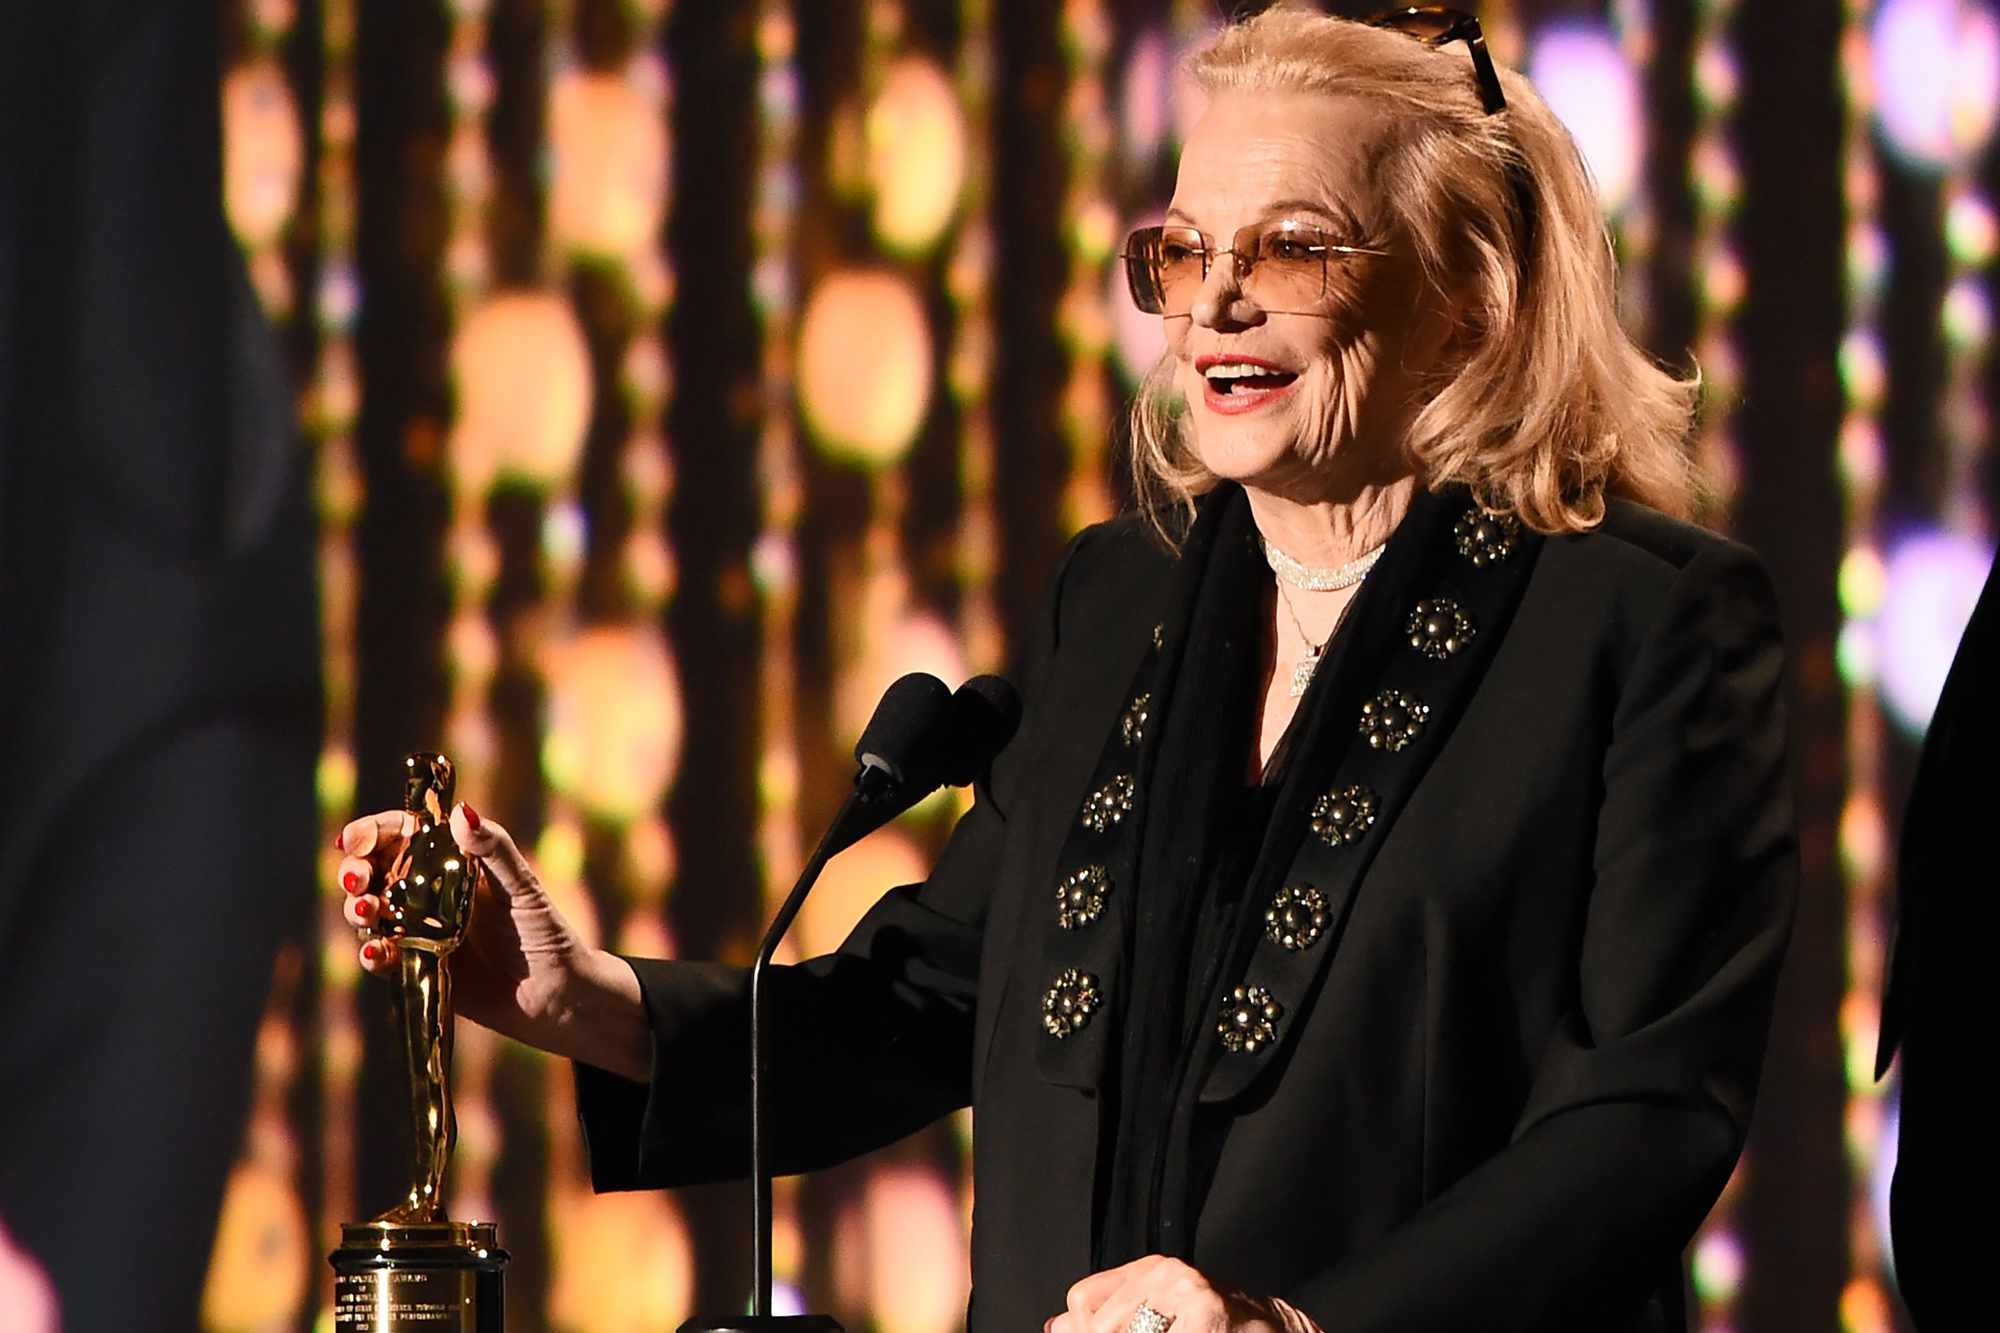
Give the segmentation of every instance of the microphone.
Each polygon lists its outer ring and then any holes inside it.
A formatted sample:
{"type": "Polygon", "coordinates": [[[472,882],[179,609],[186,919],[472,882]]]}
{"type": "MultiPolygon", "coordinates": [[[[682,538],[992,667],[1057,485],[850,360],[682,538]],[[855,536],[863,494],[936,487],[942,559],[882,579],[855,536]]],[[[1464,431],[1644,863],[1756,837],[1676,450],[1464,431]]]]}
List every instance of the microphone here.
{"type": "Polygon", "coordinates": [[[1000,676],[987,674],[968,679],[952,696],[946,744],[941,757],[941,785],[964,786],[976,782],[1017,731],[1022,717],[1022,699],[1013,685],[1000,676]]]}
{"type": "Polygon", "coordinates": [[[866,802],[903,788],[936,747],[935,734],[945,725],[953,705],[953,695],[937,677],[921,672],[905,674],[893,683],[885,693],[856,744],[854,754],[860,768],[856,776],[856,788],[866,802]]]}
{"type": "Polygon", "coordinates": [[[750,973],[754,1293],[751,1314],[683,1322],[678,1333],[843,1333],[833,1318],[816,1314],[781,1316],[772,1314],[772,1190],[767,1127],[770,1052],[765,993],[770,960],[830,857],[912,807],[942,785],[963,786],[979,779],[1018,729],[1022,708],[1018,691],[1001,677],[986,675],[973,678],[952,693],[935,676],[915,672],[901,677],[886,691],[856,745],[854,790],[820,841],[765,934],[750,973]]]}

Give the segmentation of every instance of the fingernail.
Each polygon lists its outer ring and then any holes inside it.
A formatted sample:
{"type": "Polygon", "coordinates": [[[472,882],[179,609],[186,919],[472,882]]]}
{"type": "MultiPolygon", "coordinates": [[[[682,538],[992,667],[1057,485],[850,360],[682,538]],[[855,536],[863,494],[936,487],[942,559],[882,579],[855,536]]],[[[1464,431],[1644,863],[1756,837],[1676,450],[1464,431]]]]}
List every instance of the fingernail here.
{"type": "Polygon", "coordinates": [[[349,871],[343,873],[341,882],[345,891],[350,894],[355,894],[360,890],[361,882],[357,872],[349,871]]]}
{"type": "Polygon", "coordinates": [[[481,820],[479,814],[469,803],[461,803],[469,829],[476,832],[481,828],[481,820]]]}
{"type": "Polygon", "coordinates": [[[372,900],[364,897],[357,900],[355,911],[356,915],[363,918],[367,918],[375,908],[372,900]]]}
{"type": "Polygon", "coordinates": [[[344,851],[344,844],[343,839],[344,831],[337,832],[333,840],[333,845],[336,850],[344,851]]]}
{"type": "Polygon", "coordinates": [[[376,961],[380,952],[378,944],[372,941],[365,944],[362,949],[363,958],[371,962],[376,961]]]}

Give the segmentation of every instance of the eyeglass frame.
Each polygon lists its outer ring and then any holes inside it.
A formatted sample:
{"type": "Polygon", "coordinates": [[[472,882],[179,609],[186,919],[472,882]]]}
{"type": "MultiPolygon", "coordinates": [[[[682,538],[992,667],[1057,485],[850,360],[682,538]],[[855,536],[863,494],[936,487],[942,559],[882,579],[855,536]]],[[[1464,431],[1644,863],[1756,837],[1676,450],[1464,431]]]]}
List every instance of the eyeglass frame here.
{"type": "MultiPolygon", "coordinates": [[[[1286,217],[1275,222],[1250,223],[1233,233],[1229,247],[1220,246],[1212,235],[1190,224],[1174,223],[1139,228],[1130,233],[1119,257],[1125,261],[1128,290],[1140,312],[1168,318],[1190,318],[1193,309],[1169,315],[1165,307],[1164,283],[1158,280],[1158,255],[1146,255],[1141,237],[1150,237],[1157,246],[1169,230],[1185,231],[1200,239],[1201,279],[1205,283],[1216,261],[1225,254],[1236,258],[1235,281],[1239,288],[1248,283],[1257,263],[1264,236],[1272,232],[1309,227],[1325,236],[1325,228],[1286,217]],[[1158,288],[1157,309],[1148,309],[1134,274],[1134,262],[1154,264],[1154,286],[1158,288]],[[1246,234],[1251,235],[1252,247],[1247,253],[1242,245],[1246,234]]],[[[1322,299],[1325,293],[1328,254],[1388,256],[1394,252],[1382,248],[1326,241],[1310,246],[1319,253],[1322,272],[1322,299]]],[[[1269,311],[1265,313],[1315,313],[1269,311]]]]}

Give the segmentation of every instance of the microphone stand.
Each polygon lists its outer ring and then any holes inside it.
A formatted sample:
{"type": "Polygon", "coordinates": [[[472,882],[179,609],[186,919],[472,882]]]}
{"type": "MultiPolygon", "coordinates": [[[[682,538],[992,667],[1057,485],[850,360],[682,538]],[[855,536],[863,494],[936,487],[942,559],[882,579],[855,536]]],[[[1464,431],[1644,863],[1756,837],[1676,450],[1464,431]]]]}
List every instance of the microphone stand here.
{"type": "Polygon", "coordinates": [[[854,790],[819,842],[766,931],[750,972],[750,1019],[753,1054],[751,1074],[751,1124],[753,1196],[753,1259],[755,1279],[751,1314],[683,1322],[678,1333],[844,1333],[840,1325],[829,1316],[817,1314],[783,1316],[772,1314],[772,1175],[769,1162],[768,1103],[771,1029],[766,1021],[766,980],[774,954],[824,867],[832,857],[913,805],[930,789],[899,779],[894,770],[871,755],[866,755],[854,790]]]}

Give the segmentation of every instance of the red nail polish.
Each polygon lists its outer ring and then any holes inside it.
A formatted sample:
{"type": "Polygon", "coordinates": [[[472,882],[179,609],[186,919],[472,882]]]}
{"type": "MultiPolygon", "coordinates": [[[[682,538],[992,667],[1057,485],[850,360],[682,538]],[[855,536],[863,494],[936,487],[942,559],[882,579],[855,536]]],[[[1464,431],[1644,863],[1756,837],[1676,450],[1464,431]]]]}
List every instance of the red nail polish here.
{"type": "Polygon", "coordinates": [[[362,955],[365,959],[372,962],[377,959],[379,951],[378,945],[371,940],[362,947],[362,955]]]}
{"type": "Polygon", "coordinates": [[[373,902],[367,898],[362,898],[357,900],[355,911],[356,915],[365,919],[373,912],[373,902]]]}
{"type": "Polygon", "coordinates": [[[350,894],[358,893],[360,886],[359,875],[351,870],[343,874],[341,883],[345,891],[350,894]]]}
{"type": "Polygon", "coordinates": [[[481,820],[477,811],[468,803],[462,803],[468,826],[471,831],[477,832],[481,826],[481,820]]]}
{"type": "Polygon", "coordinates": [[[333,840],[333,845],[336,850],[344,851],[343,832],[337,832],[333,840]]]}

